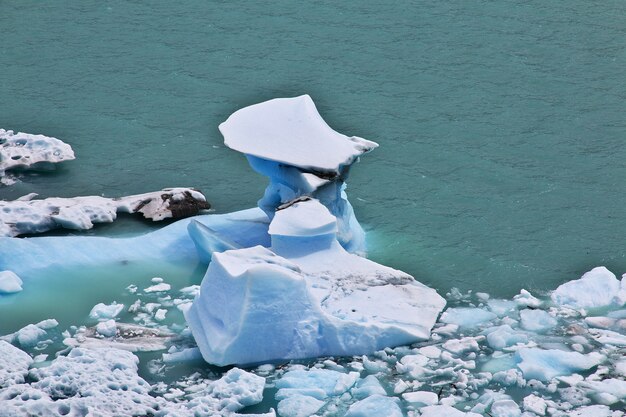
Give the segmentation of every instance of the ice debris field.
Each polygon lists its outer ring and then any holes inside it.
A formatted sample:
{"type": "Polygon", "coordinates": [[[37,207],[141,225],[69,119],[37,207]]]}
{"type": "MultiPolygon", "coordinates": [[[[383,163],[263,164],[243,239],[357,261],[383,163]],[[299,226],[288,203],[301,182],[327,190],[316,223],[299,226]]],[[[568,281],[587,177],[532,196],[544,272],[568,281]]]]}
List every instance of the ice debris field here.
{"type": "Polygon", "coordinates": [[[179,220],[156,231],[134,237],[50,236],[26,238],[0,237],[0,318],[3,329],[11,328],[10,308],[28,307],[29,299],[40,297],[48,276],[63,276],[69,281],[83,271],[106,269],[122,274],[167,263],[177,266],[147,280],[137,275],[137,281],[128,285],[112,279],[116,301],[93,305],[71,323],[52,314],[46,319],[12,329],[0,336],[0,416],[159,416],[254,415],[292,417],[325,416],[373,417],[390,416],[490,416],[494,417],[539,416],[623,416],[626,399],[626,281],[600,266],[544,295],[523,290],[511,300],[491,298],[488,293],[450,291],[445,298],[407,274],[366,259],[366,238],[346,195],[346,181],[352,165],[378,144],[361,138],[342,135],[325,124],[309,96],[276,99],[241,109],[219,126],[228,147],[244,154],[253,169],[270,180],[257,208],[222,215],[203,214],[179,220]]]}

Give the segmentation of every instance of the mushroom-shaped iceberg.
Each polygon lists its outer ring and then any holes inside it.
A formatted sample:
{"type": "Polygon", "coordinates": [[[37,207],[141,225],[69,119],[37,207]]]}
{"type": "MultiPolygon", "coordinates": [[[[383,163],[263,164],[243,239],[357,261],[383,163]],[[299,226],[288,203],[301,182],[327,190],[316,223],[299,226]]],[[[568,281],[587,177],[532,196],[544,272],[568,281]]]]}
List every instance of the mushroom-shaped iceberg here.
{"type": "Polygon", "coordinates": [[[350,166],[363,154],[377,147],[377,143],[354,136],[349,137],[335,131],[327,125],[318,112],[310,96],[304,95],[294,98],[279,98],[246,107],[233,113],[219,128],[223,135],[227,146],[246,155],[253,169],[271,179],[263,197],[258,203],[271,220],[279,206],[301,196],[310,196],[319,200],[338,220],[338,240],[350,252],[365,252],[365,237],[344,192],[350,166]]]}

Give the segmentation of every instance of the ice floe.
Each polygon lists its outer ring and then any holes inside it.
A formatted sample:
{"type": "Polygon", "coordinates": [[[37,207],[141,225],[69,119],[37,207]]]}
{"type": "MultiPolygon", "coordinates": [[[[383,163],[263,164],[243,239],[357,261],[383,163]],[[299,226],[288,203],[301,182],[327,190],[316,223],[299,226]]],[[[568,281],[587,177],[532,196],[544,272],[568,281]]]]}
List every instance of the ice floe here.
{"type": "Polygon", "coordinates": [[[72,148],[67,144],[58,139],[41,135],[36,135],[19,132],[15,133],[11,130],[0,129],[0,178],[4,176],[5,171],[13,169],[48,169],[52,164],[74,159],[75,158],[72,148]]]}
{"type": "Polygon", "coordinates": [[[168,188],[160,191],[117,198],[108,198],[97,196],[66,198],[48,198],[41,200],[32,199],[33,195],[13,201],[0,201],[0,235],[7,236],[14,236],[39,233],[58,228],[64,228],[76,230],[84,230],[92,228],[95,223],[109,223],[114,221],[119,213],[141,213],[145,218],[157,221],[169,218],[175,219],[195,215],[202,210],[211,208],[206,199],[199,191],[188,188],[168,188]]]}

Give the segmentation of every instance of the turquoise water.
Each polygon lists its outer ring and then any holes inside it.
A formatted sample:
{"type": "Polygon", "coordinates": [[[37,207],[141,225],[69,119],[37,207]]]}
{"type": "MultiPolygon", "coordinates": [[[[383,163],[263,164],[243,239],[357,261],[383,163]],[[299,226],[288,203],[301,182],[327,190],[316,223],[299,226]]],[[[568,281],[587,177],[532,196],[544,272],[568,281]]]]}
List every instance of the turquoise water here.
{"type": "MultiPolygon", "coordinates": [[[[623,2],[424,2],[412,5],[322,2],[162,2],[96,1],[62,2],[2,1],[0,7],[2,66],[0,77],[0,127],[58,137],[74,146],[77,158],[52,175],[24,175],[18,184],[0,189],[0,198],[10,199],[32,191],[44,196],[104,195],[109,196],[144,192],[171,186],[193,186],[202,189],[218,213],[251,207],[262,194],[266,180],[252,172],[242,156],[225,148],[216,126],[237,108],[270,98],[310,93],[329,124],[339,131],[377,141],[382,145],[353,170],[348,191],[358,217],[369,232],[371,258],[404,270],[443,292],[453,286],[509,297],[521,288],[548,290],[600,264],[618,273],[626,272],[623,239],[626,228],[625,158],[626,108],[626,10],[623,2]]],[[[123,228],[148,228],[144,223],[124,219],[123,228]]],[[[121,226],[98,229],[117,233],[121,226]]]]}

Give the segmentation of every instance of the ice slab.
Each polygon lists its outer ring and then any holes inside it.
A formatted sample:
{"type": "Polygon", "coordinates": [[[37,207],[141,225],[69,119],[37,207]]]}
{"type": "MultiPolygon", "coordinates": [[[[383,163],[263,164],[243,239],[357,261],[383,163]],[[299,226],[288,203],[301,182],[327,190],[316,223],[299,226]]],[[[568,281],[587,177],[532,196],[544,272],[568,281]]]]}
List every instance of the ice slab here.
{"type": "Polygon", "coordinates": [[[543,381],[548,381],[557,376],[571,375],[576,372],[588,370],[604,361],[607,357],[597,352],[591,352],[587,354],[583,354],[576,352],[570,352],[554,349],[525,348],[517,351],[516,355],[519,362],[517,366],[521,369],[526,379],[537,379],[543,381]]]}
{"type": "Polygon", "coordinates": [[[226,146],[242,153],[308,170],[338,174],[342,166],[349,165],[362,154],[379,146],[375,143],[355,136],[349,137],[335,131],[327,125],[318,112],[310,96],[303,95],[295,98],[279,98],[246,107],[233,113],[219,128],[225,139],[226,146]]]}
{"type": "Polygon", "coordinates": [[[32,169],[47,168],[51,164],[75,159],[72,148],[67,144],[58,139],[41,135],[36,135],[19,132],[15,133],[11,130],[0,129],[0,177],[3,176],[6,170],[15,169],[32,169]]]}
{"type": "Polygon", "coordinates": [[[168,188],[160,191],[117,198],[108,198],[97,196],[66,198],[47,198],[40,201],[30,198],[11,201],[0,201],[0,235],[7,236],[14,236],[44,232],[57,228],[64,228],[76,230],[84,230],[91,229],[95,223],[109,223],[114,221],[120,212],[129,213],[141,213],[145,218],[158,221],[168,218],[174,219],[196,215],[201,210],[211,208],[204,196],[197,190],[186,188],[168,188]]]}
{"type": "Polygon", "coordinates": [[[435,291],[417,282],[409,275],[349,253],[338,243],[334,233],[313,234],[335,229],[327,225],[328,210],[316,200],[298,201],[276,214],[269,230],[287,234],[272,234],[272,248],[256,247],[215,253],[201,286],[200,293],[185,315],[205,360],[216,365],[242,364],[332,355],[352,355],[372,352],[383,347],[400,345],[429,338],[431,329],[445,302],[435,291]],[[292,216],[289,212],[301,213],[317,212],[312,218],[323,219],[321,228],[318,220],[295,227],[291,226],[292,216]]]}

